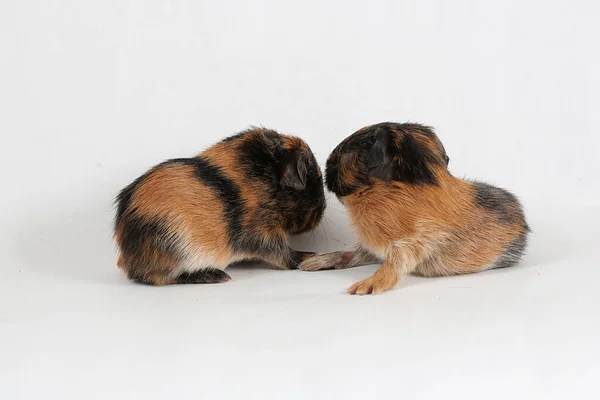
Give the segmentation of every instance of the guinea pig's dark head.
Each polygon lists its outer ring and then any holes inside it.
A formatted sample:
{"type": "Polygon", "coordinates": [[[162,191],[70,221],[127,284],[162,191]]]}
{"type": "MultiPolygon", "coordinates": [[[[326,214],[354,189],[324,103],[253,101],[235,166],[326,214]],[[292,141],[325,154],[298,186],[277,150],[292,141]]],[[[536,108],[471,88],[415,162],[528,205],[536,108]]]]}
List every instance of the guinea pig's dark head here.
{"type": "Polygon", "coordinates": [[[280,134],[282,145],[276,155],[277,173],[281,192],[280,201],[287,223],[286,230],[293,235],[309,231],[317,227],[321,220],[326,206],[323,183],[323,176],[313,153],[308,145],[300,138],[280,134]]]}
{"type": "Polygon", "coordinates": [[[236,143],[242,170],[248,175],[249,180],[258,179],[268,184],[268,192],[260,196],[260,207],[280,212],[286,233],[295,234],[304,232],[314,229],[319,224],[326,206],[322,173],[310,148],[304,141],[297,137],[280,134],[270,129],[254,127],[224,141],[236,143]]]}
{"type": "Polygon", "coordinates": [[[440,168],[446,171],[449,159],[441,142],[431,128],[418,124],[401,124],[388,122],[365,127],[346,138],[333,151],[326,162],[326,184],[328,189],[340,199],[374,183],[378,180],[389,182],[395,181],[415,185],[435,185],[439,183],[435,171],[440,168]]]}

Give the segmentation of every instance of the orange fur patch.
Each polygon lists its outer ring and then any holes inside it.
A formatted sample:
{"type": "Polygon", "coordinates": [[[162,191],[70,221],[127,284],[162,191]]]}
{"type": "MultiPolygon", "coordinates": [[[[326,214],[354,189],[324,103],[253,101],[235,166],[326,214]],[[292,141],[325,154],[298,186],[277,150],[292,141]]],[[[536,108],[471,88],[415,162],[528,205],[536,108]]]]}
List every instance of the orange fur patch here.
{"type": "Polygon", "coordinates": [[[228,237],[227,226],[223,216],[223,205],[215,193],[195,177],[195,172],[193,166],[173,164],[165,166],[154,171],[144,180],[133,196],[132,205],[142,217],[158,218],[166,223],[173,231],[180,234],[190,253],[203,252],[208,254],[218,262],[226,263],[232,254],[227,244],[229,240],[223,239],[228,237]]]}

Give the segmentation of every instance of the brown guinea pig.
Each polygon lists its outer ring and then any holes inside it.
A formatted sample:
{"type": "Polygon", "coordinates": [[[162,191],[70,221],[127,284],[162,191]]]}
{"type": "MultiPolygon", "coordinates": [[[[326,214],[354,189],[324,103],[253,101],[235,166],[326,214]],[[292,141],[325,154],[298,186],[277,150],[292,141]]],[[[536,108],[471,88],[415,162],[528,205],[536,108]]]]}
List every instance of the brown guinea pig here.
{"type": "Polygon", "coordinates": [[[287,235],[300,233],[314,229],[321,220],[325,206],[322,174],[311,150],[304,141],[296,137],[282,135],[272,130],[254,128],[223,140],[195,157],[168,160],[151,169],[120,192],[116,200],[115,238],[120,250],[118,264],[131,280],[154,285],[185,283],[220,283],[231,279],[224,269],[233,262],[245,259],[262,259],[282,269],[296,269],[302,260],[313,254],[292,250],[289,245],[287,235]]]}
{"type": "Polygon", "coordinates": [[[449,159],[442,144],[431,128],[417,124],[382,123],[363,128],[345,139],[331,154],[326,165],[326,185],[346,206],[360,242],[352,249],[315,256],[304,261],[299,267],[304,270],[337,269],[379,262],[384,262],[379,270],[372,276],[351,286],[348,291],[352,294],[375,294],[391,288],[405,275],[412,273],[428,276],[440,276],[470,273],[513,266],[520,260],[526,246],[529,229],[518,199],[507,191],[484,183],[467,181],[452,177],[447,168],[449,159]]]}

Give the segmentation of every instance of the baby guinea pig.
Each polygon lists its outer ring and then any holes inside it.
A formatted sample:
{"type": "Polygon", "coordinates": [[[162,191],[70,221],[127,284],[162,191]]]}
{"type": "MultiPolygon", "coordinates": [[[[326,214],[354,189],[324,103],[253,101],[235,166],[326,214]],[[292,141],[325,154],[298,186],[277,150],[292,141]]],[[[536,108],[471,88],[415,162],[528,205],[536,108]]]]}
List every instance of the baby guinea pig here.
{"type": "Polygon", "coordinates": [[[224,269],[233,262],[246,259],[262,259],[281,269],[294,269],[307,257],[314,254],[296,251],[289,247],[287,235],[310,231],[319,224],[325,208],[325,201],[322,175],[314,156],[307,144],[299,138],[280,134],[273,130],[253,128],[223,140],[195,157],[169,160],[154,167],[121,191],[116,200],[115,238],[120,251],[118,266],[134,281],[154,285],[198,283],[218,283],[231,280],[224,269]]]}
{"type": "Polygon", "coordinates": [[[382,123],[363,128],[345,139],[331,154],[326,165],[326,185],[346,206],[360,243],[351,249],[317,256],[305,260],[299,267],[304,270],[337,269],[382,262],[380,269],[372,276],[351,286],[348,291],[352,294],[375,294],[391,288],[404,276],[410,273],[431,276],[463,274],[513,266],[520,260],[526,246],[529,229],[517,198],[505,190],[480,182],[460,180],[451,175],[447,168],[449,159],[442,144],[431,128],[417,124],[382,123]]]}

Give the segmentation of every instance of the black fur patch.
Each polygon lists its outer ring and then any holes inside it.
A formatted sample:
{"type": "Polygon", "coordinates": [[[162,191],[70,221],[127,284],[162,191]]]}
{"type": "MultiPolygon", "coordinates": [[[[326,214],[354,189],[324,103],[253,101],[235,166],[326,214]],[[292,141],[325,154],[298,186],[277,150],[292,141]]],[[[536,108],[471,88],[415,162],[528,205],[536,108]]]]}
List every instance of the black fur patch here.
{"type": "Polygon", "coordinates": [[[508,209],[511,207],[520,207],[517,198],[511,193],[503,189],[481,182],[473,182],[475,189],[475,199],[478,206],[486,210],[497,213],[499,221],[503,223],[516,223],[518,215],[508,209]]]}
{"type": "Polygon", "coordinates": [[[121,246],[123,251],[128,257],[133,256],[133,259],[143,261],[144,252],[140,250],[141,244],[147,243],[162,254],[167,254],[176,259],[180,256],[178,253],[179,245],[177,237],[172,233],[159,221],[146,220],[134,215],[130,215],[123,224],[121,236],[121,246]]]}
{"type": "Polygon", "coordinates": [[[310,209],[307,213],[303,213],[299,216],[303,218],[301,219],[297,225],[297,229],[291,230],[290,231],[291,234],[299,234],[307,232],[315,228],[320,222],[322,218],[325,207],[325,201],[323,197],[322,197],[317,200],[315,200],[314,207],[310,209]]]}
{"type": "Polygon", "coordinates": [[[400,148],[396,151],[399,156],[397,167],[392,167],[392,180],[396,180],[402,182],[415,185],[438,185],[437,180],[429,166],[437,162],[435,156],[428,150],[422,146],[414,139],[410,133],[406,133],[403,138],[400,148]]]}
{"type": "Polygon", "coordinates": [[[126,272],[127,276],[130,280],[140,284],[144,284],[146,285],[153,286],[156,284],[151,280],[147,279],[147,271],[143,268],[128,268],[126,272]]]}
{"type": "Polygon", "coordinates": [[[117,212],[116,216],[115,223],[118,223],[123,217],[126,212],[130,207],[133,195],[138,187],[147,176],[149,174],[147,173],[138,178],[133,182],[122,190],[115,199],[115,203],[117,204],[117,212]]]}
{"type": "Polygon", "coordinates": [[[276,232],[280,229],[282,222],[281,211],[274,202],[269,203],[263,202],[250,216],[240,245],[240,249],[244,249],[258,256],[283,256],[289,251],[285,237],[266,237],[262,234],[257,232],[276,232]]]}
{"type": "MultiPolygon", "coordinates": [[[[265,142],[265,136],[261,135],[256,135],[248,138],[239,145],[239,159],[242,166],[247,173],[252,177],[262,179],[272,183],[278,178],[275,175],[276,161],[274,152],[270,150],[269,144],[265,142]]],[[[277,149],[273,146],[273,151],[282,151],[277,149]]]]}
{"type": "Polygon", "coordinates": [[[395,166],[393,160],[395,153],[397,153],[397,148],[392,142],[392,137],[388,130],[378,127],[373,134],[375,139],[374,143],[369,152],[367,158],[367,165],[369,177],[379,179],[390,182],[392,177],[392,170],[395,166]]]}
{"type": "Polygon", "coordinates": [[[344,182],[340,177],[339,172],[339,168],[341,157],[340,153],[338,155],[329,157],[326,163],[325,181],[328,190],[334,193],[339,197],[343,197],[351,194],[362,187],[372,182],[368,175],[368,170],[366,166],[366,153],[362,152],[356,155],[358,161],[356,162],[354,170],[354,179],[352,183],[344,182]],[[362,164],[364,168],[360,167],[362,164]]]}
{"type": "Polygon", "coordinates": [[[326,162],[325,179],[326,186],[328,190],[334,193],[338,196],[342,197],[351,194],[357,188],[350,188],[346,187],[343,183],[339,182],[339,156],[332,153],[326,162]]]}
{"type": "Polygon", "coordinates": [[[225,215],[228,225],[229,238],[232,249],[237,250],[243,249],[243,231],[242,218],[245,212],[245,203],[241,196],[241,191],[237,184],[227,177],[219,167],[211,164],[208,160],[202,157],[172,160],[168,162],[180,162],[195,167],[195,176],[221,198],[224,206],[225,215]]]}
{"type": "Polygon", "coordinates": [[[524,253],[525,249],[527,245],[527,231],[526,231],[515,238],[507,247],[504,252],[494,264],[491,269],[502,268],[506,268],[511,267],[517,264],[521,259],[524,253]]]}
{"type": "Polygon", "coordinates": [[[280,198],[278,202],[282,205],[280,213],[283,213],[284,229],[291,234],[298,234],[314,228],[320,222],[326,205],[323,187],[321,179],[318,184],[312,183],[300,192],[290,188],[285,188],[277,194],[280,198]],[[311,227],[306,225],[307,212],[316,207],[315,216],[311,227]]]}
{"type": "Polygon", "coordinates": [[[244,136],[246,133],[246,131],[245,131],[234,135],[232,135],[221,140],[222,143],[226,143],[235,141],[240,138],[244,136]]]}
{"type": "Polygon", "coordinates": [[[226,272],[215,268],[207,268],[205,269],[199,270],[189,273],[183,273],[177,277],[175,283],[180,284],[213,284],[226,282],[232,279],[226,272]]]}

